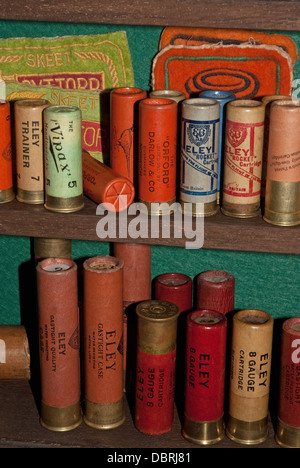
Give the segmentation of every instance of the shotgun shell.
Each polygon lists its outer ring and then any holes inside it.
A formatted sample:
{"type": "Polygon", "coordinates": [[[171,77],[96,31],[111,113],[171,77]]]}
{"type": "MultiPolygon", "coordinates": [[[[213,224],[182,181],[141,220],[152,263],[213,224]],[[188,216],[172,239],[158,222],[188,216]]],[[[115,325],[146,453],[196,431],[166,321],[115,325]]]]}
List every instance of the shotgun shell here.
{"type": "Polygon", "coordinates": [[[151,300],[139,303],[136,309],[138,322],[137,345],[136,397],[135,402],[135,426],[140,432],[150,435],[158,435],[168,432],[171,428],[173,423],[174,409],[175,374],[176,352],[177,319],[180,312],[178,307],[174,304],[164,301],[151,300]]]}
{"type": "Polygon", "coordinates": [[[161,300],[171,302],[175,304],[179,307],[180,312],[186,312],[192,310],[192,279],[187,275],[179,273],[167,273],[157,276],[154,281],[155,300],[161,300]]]}
{"type": "Polygon", "coordinates": [[[264,220],[272,224],[280,226],[292,226],[300,224],[300,136],[296,130],[300,124],[300,102],[291,100],[273,101],[270,110],[270,119],[266,186],[264,216],[264,220]]]}
{"type": "Polygon", "coordinates": [[[147,92],[139,88],[131,87],[115,88],[111,91],[110,100],[110,167],[122,176],[127,177],[133,184],[136,178],[136,156],[138,149],[138,102],[147,97],[147,92]]]}
{"type": "Polygon", "coordinates": [[[21,379],[30,380],[31,376],[30,363],[30,352],[27,334],[24,326],[20,325],[0,325],[0,380],[19,380],[21,379]]]}
{"type": "Polygon", "coordinates": [[[139,302],[151,299],[151,245],[127,243],[114,243],[114,256],[124,261],[123,276],[123,363],[124,387],[126,387],[126,378],[127,376],[128,386],[131,384],[131,375],[132,371],[131,366],[134,361],[133,356],[135,356],[136,350],[133,344],[136,341],[132,335],[133,330],[131,329],[133,321],[132,312],[135,311],[135,304],[139,302]],[[129,366],[128,370],[126,377],[127,366],[127,361],[129,366]]]}
{"type": "Polygon", "coordinates": [[[87,425],[99,429],[110,429],[121,425],[125,419],[123,399],[123,345],[122,341],[123,323],[122,297],[123,285],[123,261],[112,256],[96,256],[84,261],[84,281],[83,285],[84,295],[84,353],[85,375],[85,409],[84,420],[87,425]]]}
{"type": "Polygon", "coordinates": [[[237,312],[233,318],[230,385],[229,396],[229,416],[226,431],[228,437],[236,442],[244,444],[257,444],[263,442],[268,436],[268,410],[272,348],[273,318],[264,311],[250,309],[237,312]]]}
{"type": "Polygon", "coordinates": [[[300,321],[300,317],[287,319],[282,325],[281,350],[281,367],[280,378],[279,395],[278,418],[276,434],[276,442],[282,446],[290,448],[300,448],[300,407],[299,403],[300,387],[300,321]]]}
{"type": "Polygon", "coordinates": [[[46,100],[40,100],[22,99],[15,102],[14,108],[15,124],[16,171],[17,177],[17,192],[16,197],[18,201],[30,204],[44,204],[44,157],[43,134],[43,111],[50,103],[46,100]]]}
{"type": "MultiPolygon", "coordinates": [[[[154,291],[155,299],[171,302],[177,305],[180,311],[177,324],[176,363],[176,375],[184,375],[185,363],[186,326],[186,316],[192,309],[192,280],[188,275],[177,273],[168,273],[157,276],[154,281],[154,291]]],[[[178,412],[183,414],[184,394],[184,379],[181,379],[177,382],[175,394],[175,401],[178,412]]]]}
{"type": "Polygon", "coordinates": [[[211,310],[198,310],[189,314],[187,318],[186,357],[185,388],[185,407],[182,434],[185,438],[194,443],[204,445],[214,444],[224,437],[224,425],[223,421],[224,405],[224,393],[227,325],[226,317],[221,313],[211,310]]]}
{"type": "Polygon", "coordinates": [[[68,259],[50,258],[38,262],[37,269],[38,303],[39,327],[40,366],[41,380],[41,425],[52,431],[68,431],[78,426],[82,421],[80,401],[80,365],[79,324],[77,276],[77,264],[68,259]]]}
{"type": "Polygon", "coordinates": [[[186,211],[185,204],[192,204],[192,212],[193,216],[210,216],[215,214],[217,210],[218,165],[219,126],[220,118],[220,104],[215,100],[200,98],[183,100],[182,107],[181,157],[180,166],[180,201],[182,205],[183,212],[186,211]]]}
{"type": "Polygon", "coordinates": [[[129,243],[114,243],[114,256],[124,261],[123,276],[123,305],[125,308],[130,304],[142,301],[149,300],[151,296],[151,246],[149,245],[129,243]]]}
{"type": "Polygon", "coordinates": [[[215,310],[223,314],[226,314],[234,309],[235,289],[235,278],[230,273],[220,270],[211,270],[200,273],[197,278],[197,297],[196,301],[197,305],[197,309],[206,309],[215,310]]]}
{"type": "Polygon", "coordinates": [[[131,181],[117,173],[109,167],[94,158],[87,152],[83,151],[82,155],[83,165],[83,189],[86,196],[87,196],[97,203],[101,204],[110,211],[114,211],[119,212],[125,210],[133,202],[135,195],[135,190],[131,181]]]}
{"type": "Polygon", "coordinates": [[[66,258],[71,259],[72,255],[72,244],[71,240],[67,239],[42,238],[41,238],[34,238],[34,251],[35,259],[40,261],[40,260],[48,258],[66,258]]]}
{"type": "Polygon", "coordinates": [[[161,90],[154,90],[149,93],[149,97],[152,98],[159,98],[169,99],[174,101],[178,103],[177,104],[186,99],[186,97],[184,93],[180,91],[167,89],[163,89],[161,90]]]}
{"type": "Polygon", "coordinates": [[[219,204],[220,198],[220,194],[222,190],[222,178],[224,162],[224,145],[225,135],[224,131],[226,119],[226,107],[227,103],[232,101],[236,99],[235,95],[232,91],[212,90],[205,90],[200,93],[198,97],[204,98],[213,99],[218,101],[220,105],[220,116],[219,133],[218,168],[218,192],[217,199],[219,204]]]}
{"type": "Polygon", "coordinates": [[[224,214],[232,217],[241,218],[250,218],[260,215],[261,180],[264,132],[264,123],[265,107],[262,102],[253,100],[237,100],[227,103],[224,177],[221,209],[224,214]]]}
{"type": "Polygon", "coordinates": [[[50,106],[44,109],[44,142],[45,176],[45,208],[51,211],[58,212],[73,212],[82,209],[84,205],[83,200],[82,177],[82,140],[81,113],[80,109],[74,106],[50,106]]]}
{"type": "Polygon", "coordinates": [[[7,102],[0,102],[0,132],[1,136],[0,141],[0,153],[1,157],[0,162],[0,204],[5,203],[12,201],[15,197],[13,186],[12,152],[11,129],[11,125],[10,104],[7,102]]]}
{"type": "Polygon", "coordinates": [[[261,100],[265,107],[265,115],[264,134],[263,157],[262,166],[261,189],[261,204],[263,209],[264,207],[265,192],[266,184],[267,162],[268,153],[269,131],[270,113],[270,109],[272,102],[279,100],[291,100],[293,96],[285,95],[266,95],[261,100]]]}
{"type": "Polygon", "coordinates": [[[145,205],[149,214],[160,215],[165,213],[170,214],[170,206],[176,201],[176,172],[177,130],[177,104],[174,100],[154,98],[148,98],[140,102],[139,107],[139,156],[138,173],[139,201],[145,205]],[[169,205],[164,207],[163,203],[169,205]]]}

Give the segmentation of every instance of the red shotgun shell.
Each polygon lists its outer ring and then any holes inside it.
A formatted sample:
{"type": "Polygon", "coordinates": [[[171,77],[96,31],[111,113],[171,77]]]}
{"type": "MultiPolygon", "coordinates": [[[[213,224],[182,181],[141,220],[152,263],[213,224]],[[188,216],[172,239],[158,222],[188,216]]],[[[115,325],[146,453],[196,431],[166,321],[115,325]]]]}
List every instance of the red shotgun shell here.
{"type": "Polygon", "coordinates": [[[194,443],[206,445],[216,443],[224,437],[223,413],[224,409],[224,385],[225,377],[227,321],[224,315],[213,310],[197,310],[190,313],[187,318],[186,362],[185,383],[185,400],[184,421],[182,433],[184,437],[194,443]]]}
{"type": "Polygon", "coordinates": [[[84,313],[84,353],[85,375],[85,407],[84,420],[89,426],[99,429],[107,429],[117,427],[125,421],[123,397],[123,360],[122,351],[123,345],[122,341],[123,325],[122,294],[123,288],[123,261],[112,256],[96,256],[84,261],[84,303],[83,307],[84,313]]]}
{"type": "Polygon", "coordinates": [[[282,446],[292,448],[300,448],[300,317],[287,319],[283,324],[282,328],[281,351],[281,363],[280,386],[279,397],[278,420],[276,436],[276,441],[282,446]]]}
{"type": "Polygon", "coordinates": [[[155,291],[155,299],[159,300],[163,300],[171,302],[175,304],[180,308],[180,312],[186,312],[192,310],[192,279],[188,276],[184,274],[178,273],[167,273],[157,276],[154,281],[155,291]]]}
{"type": "Polygon", "coordinates": [[[215,310],[220,312],[226,314],[234,309],[235,281],[234,276],[227,272],[220,270],[213,270],[200,273],[197,278],[197,309],[206,309],[215,310]]]}
{"type": "Polygon", "coordinates": [[[0,162],[0,204],[12,201],[15,197],[13,186],[12,152],[11,131],[11,123],[10,106],[9,102],[0,102],[0,130],[1,134],[0,145],[0,153],[1,157],[0,162]]]}
{"type": "Polygon", "coordinates": [[[37,268],[38,303],[39,325],[40,366],[41,378],[41,424],[48,429],[55,431],[65,431],[75,428],[81,423],[80,388],[80,361],[79,338],[78,290],[77,281],[77,264],[69,259],[49,258],[38,263],[37,268]]]}
{"type": "Polygon", "coordinates": [[[139,88],[130,87],[117,88],[112,90],[110,96],[110,167],[118,173],[130,180],[134,184],[137,160],[136,153],[138,136],[136,130],[138,127],[138,102],[147,97],[147,92],[139,88]]]}
{"type": "Polygon", "coordinates": [[[138,319],[136,385],[135,410],[135,426],[141,432],[150,435],[157,435],[166,433],[172,428],[174,412],[174,401],[175,379],[177,321],[180,310],[175,304],[164,301],[150,300],[138,304],[136,311],[138,319]]]}
{"type": "Polygon", "coordinates": [[[138,173],[139,201],[146,205],[147,209],[153,214],[162,214],[162,208],[158,206],[161,202],[170,205],[176,201],[176,172],[177,130],[177,103],[172,100],[160,98],[148,98],[141,101],[139,105],[139,162],[138,173]]]}
{"type": "Polygon", "coordinates": [[[83,150],[82,158],[83,178],[83,188],[84,194],[99,204],[103,204],[104,208],[110,209],[111,207],[114,211],[119,212],[125,210],[133,202],[135,195],[135,190],[131,181],[112,170],[112,169],[94,158],[87,152],[83,150]]]}

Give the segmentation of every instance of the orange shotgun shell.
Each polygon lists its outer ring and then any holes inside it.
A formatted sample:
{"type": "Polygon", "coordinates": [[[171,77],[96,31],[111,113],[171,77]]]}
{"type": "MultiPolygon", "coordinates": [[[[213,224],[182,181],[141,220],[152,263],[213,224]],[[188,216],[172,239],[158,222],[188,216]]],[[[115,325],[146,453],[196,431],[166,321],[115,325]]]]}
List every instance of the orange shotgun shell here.
{"type": "Polygon", "coordinates": [[[37,268],[38,302],[40,363],[41,377],[41,425],[52,431],[68,431],[78,426],[82,421],[80,401],[80,356],[77,268],[76,263],[68,259],[54,258],[48,258],[38,263],[37,268]]]}
{"type": "Polygon", "coordinates": [[[151,210],[151,214],[163,214],[163,208],[160,204],[165,203],[170,205],[176,201],[176,177],[177,125],[177,103],[172,100],[160,98],[149,98],[141,101],[139,105],[139,174],[138,178],[139,190],[139,201],[147,206],[147,210],[151,210]]]}
{"type": "Polygon", "coordinates": [[[85,377],[85,405],[84,420],[87,425],[99,429],[107,429],[114,428],[122,424],[125,419],[123,396],[123,337],[123,261],[112,256],[98,256],[87,259],[84,263],[84,351],[85,377]]]}
{"type": "Polygon", "coordinates": [[[128,178],[134,183],[135,175],[136,171],[137,157],[136,151],[137,147],[137,135],[136,131],[138,120],[138,102],[147,97],[147,92],[139,88],[131,87],[113,88],[110,97],[110,167],[121,175],[128,178]]]}
{"type": "Polygon", "coordinates": [[[119,212],[125,210],[133,202],[135,194],[135,190],[131,181],[117,173],[112,169],[94,158],[88,153],[88,152],[83,151],[82,159],[83,169],[83,188],[84,194],[99,204],[103,204],[109,211],[114,211],[119,212]]]}

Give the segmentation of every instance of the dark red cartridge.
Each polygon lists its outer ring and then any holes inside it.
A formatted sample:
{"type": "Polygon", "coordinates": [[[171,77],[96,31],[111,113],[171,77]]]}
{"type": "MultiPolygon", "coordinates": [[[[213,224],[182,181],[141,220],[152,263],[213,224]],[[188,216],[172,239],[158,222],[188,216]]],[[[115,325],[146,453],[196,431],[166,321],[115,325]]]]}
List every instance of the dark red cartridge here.
{"type": "Polygon", "coordinates": [[[192,310],[192,279],[187,275],[179,273],[166,273],[156,277],[154,281],[155,289],[155,299],[159,300],[163,300],[171,302],[175,304],[180,308],[180,312],[184,312],[192,310]]]}
{"type": "Polygon", "coordinates": [[[184,424],[182,433],[185,438],[195,443],[205,445],[216,443],[224,437],[223,421],[224,403],[224,391],[226,346],[227,320],[225,316],[219,312],[208,310],[197,310],[188,314],[187,325],[186,360],[184,424]]]}
{"type": "Polygon", "coordinates": [[[211,270],[200,273],[197,278],[197,309],[209,309],[218,311],[224,314],[226,314],[234,309],[235,281],[234,276],[227,272],[220,270],[211,270]]]}

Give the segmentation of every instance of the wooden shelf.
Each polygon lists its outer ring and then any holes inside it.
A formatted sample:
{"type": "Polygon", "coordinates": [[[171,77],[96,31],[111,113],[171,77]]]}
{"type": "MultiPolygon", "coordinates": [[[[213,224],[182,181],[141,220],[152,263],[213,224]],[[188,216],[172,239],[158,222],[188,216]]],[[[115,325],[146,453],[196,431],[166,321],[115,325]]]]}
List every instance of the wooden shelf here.
{"type": "MultiPolygon", "coordinates": [[[[118,428],[114,429],[101,431],[88,427],[84,422],[77,428],[68,432],[58,433],[50,431],[42,427],[39,422],[39,414],[35,399],[28,381],[0,381],[0,406],[1,410],[0,431],[0,448],[52,448],[114,448],[118,450],[126,448],[145,449],[162,449],[171,448],[187,451],[204,447],[191,444],[181,436],[181,425],[177,410],[174,415],[174,423],[171,431],[160,436],[148,436],[141,433],[134,427],[130,405],[125,404],[126,420],[124,424],[118,428]]],[[[264,443],[254,446],[260,448],[279,448],[274,439],[274,431],[271,421],[269,421],[269,437],[264,443]]],[[[208,448],[245,448],[250,447],[233,442],[226,437],[215,445],[208,446],[208,448]]],[[[111,449],[108,453],[114,453],[111,449]]]]}
{"type": "MultiPolygon", "coordinates": [[[[148,223],[150,237],[133,239],[129,237],[123,237],[99,239],[96,230],[97,224],[101,218],[96,212],[97,204],[85,197],[85,206],[83,210],[73,213],[54,213],[47,210],[42,206],[26,205],[15,200],[9,203],[0,206],[0,235],[7,235],[37,237],[60,238],[96,241],[121,242],[132,242],[148,244],[184,247],[188,239],[184,235],[184,225],[181,238],[174,238],[174,221],[171,216],[170,238],[151,238],[150,233],[151,222],[148,223]]],[[[220,213],[204,219],[204,241],[203,248],[208,249],[234,250],[243,251],[280,253],[289,254],[300,254],[300,226],[290,227],[278,227],[266,223],[261,216],[249,219],[237,219],[226,216],[220,213]]],[[[192,233],[201,228],[197,227],[194,221],[192,233]]],[[[128,223],[132,222],[133,216],[128,216],[128,223]]]]}
{"type": "MultiPolygon", "coordinates": [[[[112,2],[108,0],[75,0],[71,2],[63,0],[58,4],[50,0],[24,0],[20,6],[19,0],[1,0],[0,19],[5,20],[105,24],[121,25],[180,26],[238,29],[242,28],[261,30],[300,31],[300,0],[151,0],[140,0],[112,2]]],[[[93,447],[107,450],[135,448],[135,453],[140,449],[167,449],[174,448],[197,453],[194,449],[204,447],[191,444],[181,436],[181,421],[176,410],[173,428],[170,432],[161,436],[152,437],[141,434],[134,427],[130,402],[126,401],[126,421],[121,427],[107,431],[98,431],[89,427],[83,423],[75,430],[65,433],[57,433],[46,430],[40,425],[38,407],[36,403],[39,399],[33,382],[21,381],[0,381],[0,448],[93,447]]],[[[51,213],[42,206],[29,206],[16,201],[0,206],[0,235],[76,239],[81,240],[100,241],[95,230],[100,217],[96,215],[96,204],[85,198],[85,206],[82,211],[66,214],[51,213]]],[[[292,254],[300,254],[299,227],[278,227],[267,224],[261,217],[249,219],[235,219],[220,214],[204,219],[204,248],[256,252],[292,254]]],[[[148,235],[146,239],[140,238],[131,240],[138,243],[184,247],[187,240],[182,234],[182,238],[154,239],[148,235]]],[[[254,447],[261,448],[279,448],[274,439],[274,426],[269,418],[269,437],[264,443],[254,447]]],[[[250,446],[236,444],[225,437],[223,441],[207,448],[247,448],[250,446]]],[[[127,237],[125,238],[107,238],[101,240],[112,242],[131,241],[127,237]]]]}
{"type": "Polygon", "coordinates": [[[154,0],[150,1],[146,0],[133,1],[121,0],[113,2],[106,0],[90,0],[86,2],[82,0],[75,0],[71,2],[63,0],[58,4],[50,0],[23,0],[21,9],[19,0],[1,0],[0,19],[13,20],[88,23],[123,24],[140,25],[209,27],[224,28],[242,28],[252,29],[281,30],[300,31],[300,2],[296,0],[187,0],[154,0]]]}

